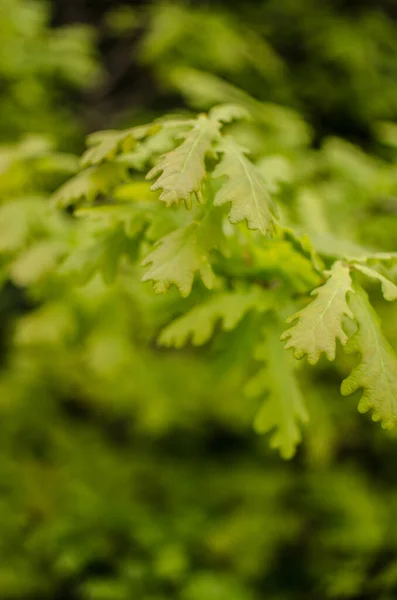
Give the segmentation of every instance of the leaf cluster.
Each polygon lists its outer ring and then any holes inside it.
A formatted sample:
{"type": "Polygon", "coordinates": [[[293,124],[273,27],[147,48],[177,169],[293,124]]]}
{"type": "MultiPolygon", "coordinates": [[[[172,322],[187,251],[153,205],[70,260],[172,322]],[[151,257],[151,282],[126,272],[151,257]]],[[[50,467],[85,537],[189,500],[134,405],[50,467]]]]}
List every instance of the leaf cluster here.
{"type": "MultiPolygon", "coordinates": [[[[302,230],[310,206],[317,198],[307,185],[295,182],[294,206],[283,205],[287,187],[297,175],[283,171],[273,184],[268,181],[272,155],[254,161],[235,138],[233,123],[251,118],[250,107],[226,103],[194,118],[166,118],[122,132],[102,132],[90,137],[88,149],[82,160],[82,172],[59,189],[54,197],[55,205],[75,207],[75,213],[89,223],[83,228],[85,243],[78,242],[60,270],[66,275],[75,275],[85,282],[99,269],[108,283],[117,276],[119,264],[125,277],[133,266],[140,263],[144,269],[143,282],[152,281],[155,294],[164,294],[174,285],[183,298],[194,297],[194,305],[181,303],[180,315],[161,331],[157,341],[161,345],[179,347],[188,343],[198,346],[207,343],[221,329],[227,332],[255,321],[255,331],[251,331],[246,361],[264,364],[246,385],[247,395],[264,401],[255,422],[257,430],[274,432],[271,443],[286,457],[292,456],[301,437],[300,424],[309,419],[292,361],[285,355],[282,346],[293,351],[294,359],[306,357],[313,366],[324,356],[334,362],[340,347],[359,355],[359,362],[345,378],[341,390],[345,396],[361,388],[360,412],[372,409],[374,420],[381,420],[384,427],[392,427],[397,421],[396,357],[383,333],[363,287],[365,280],[379,282],[385,301],[397,300],[397,289],[388,270],[396,262],[396,255],[368,249],[331,237],[327,223],[326,203],[316,205],[318,215],[313,242],[302,230]],[[149,189],[139,175],[151,165],[146,179],[154,180],[149,189]],[[283,334],[280,324],[289,311],[288,327],[283,334]],[[146,156],[146,169],[138,159],[146,156]],[[159,136],[160,145],[152,143],[159,136]]],[[[315,174],[336,168],[328,144],[315,160],[315,174]]],[[[361,157],[348,149],[360,169],[361,157]]],[[[313,166],[305,176],[306,181],[313,179],[313,166]]]]}

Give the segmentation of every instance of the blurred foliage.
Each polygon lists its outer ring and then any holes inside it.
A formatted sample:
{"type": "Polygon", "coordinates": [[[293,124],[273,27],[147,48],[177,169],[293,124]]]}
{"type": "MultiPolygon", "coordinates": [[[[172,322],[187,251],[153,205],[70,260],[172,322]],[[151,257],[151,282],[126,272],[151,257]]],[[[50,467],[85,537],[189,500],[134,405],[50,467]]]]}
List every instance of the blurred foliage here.
{"type": "MultiPolygon", "coordinates": [[[[296,109],[314,126],[317,137],[332,133],[366,141],[371,137],[370,125],[377,119],[396,119],[397,67],[397,23],[387,15],[393,12],[393,6],[384,1],[375,3],[298,0],[261,0],[254,2],[152,2],[137,6],[120,3],[104,15],[102,31],[112,49],[109,60],[110,76],[115,97],[124,87],[132,91],[144,111],[147,106],[157,109],[159,102],[175,103],[175,91],[181,93],[188,102],[201,109],[220,101],[218,89],[226,83],[236,85],[261,101],[280,103],[296,109]],[[126,67],[125,58],[128,39],[131,44],[130,72],[126,67]],[[149,75],[153,79],[150,86],[144,81],[149,75]],[[214,75],[211,79],[203,77],[203,73],[214,75]],[[134,79],[141,90],[134,88],[134,79]]],[[[127,115],[130,108],[124,103],[127,115]]]]}
{"type": "MultiPolygon", "coordinates": [[[[94,223],[84,217],[84,210],[54,210],[49,195],[79,169],[76,157],[62,151],[70,138],[78,142],[81,124],[71,108],[69,90],[82,88],[97,73],[88,39],[75,25],[66,31],[48,29],[47,5],[29,0],[0,0],[0,73],[6,84],[1,87],[0,216],[0,470],[1,474],[0,597],[5,600],[128,600],[132,598],[198,600],[312,600],[337,598],[394,600],[397,592],[396,455],[396,431],[385,432],[355,411],[358,398],[340,398],[338,385],[350,366],[342,356],[310,373],[303,365],[297,374],[312,419],[297,457],[287,464],[268,449],[268,440],[250,430],[258,402],[242,395],[242,384],[257,364],[247,360],[253,324],[247,316],[234,331],[218,333],[214,344],[181,352],[160,348],[152,342],[163,326],[181,311],[181,298],[175,289],[160,297],[138,282],[143,272],[127,259],[135,256],[135,244],[124,245],[101,274],[105,232],[118,234],[120,225],[110,214],[94,223]],[[75,264],[64,260],[73,248],[78,254],[75,264]]],[[[249,147],[282,211],[299,231],[308,232],[323,257],[362,253],[363,246],[385,251],[396,250],[397,217],[396,126],[386,121],[395,117],[395,22],[375,7],[356,20],[322,2],[256,2],[254,11],[243,3],[233,11],[174,6],[168,11],[152,6],[144,9],[147,24],[140,39],[140,59],[168,89],[181,91],[192,105],[203,109],[220,100],[245,104],[254,121],[229,126],[237,140],[249,147]],[[371,132],[373,153],[369,154],[344,139],[329,135],[313,150],[313,130],[298,113],[275,102],[301,109],[322,135],[339,119],[354,122],[350,133],[371,132]]],[[[116,172],[109,192],[127,207],[135,201],[150,203],[146,182],[120,181],[116,172]]],[[[368,288],[392,345],[397,348],[396,306],[383,301],[377,286],[368,288]]],[[[114,12],[107,22],[120,37],[140,28],[140,15],[123,7],[124,13],[114,12]]],[[[73,189],[79,201],[95,193],[98,178],[86,178],[73,189]]],[[[129,158],[135,170],[150,167],[150,154],[142,147],[129,158]]],[[[174,223],[163,220],[153,224],[158,236],[179,222],[173,210],[174,223]]],[[[162,101],[168,107],[171,96],[159,92],[149,111],[156,113],[162,101]]],[[[123,241],[134,232],[128,213],[121,227],[123,241]]],[[[133,122],[146,120],[148,110],[133,108],[133,122]]],[[[199,286],[187,301],[193,307],[203,292],[199,286]]],[[[396,281],[395,267],[383,265],[385,275],[396,281]]],[[[157,152],[168,141],[156,138],[157,152]]]]}
{"type": "Polygon", "coordinates": [[[88,89],[98,82],[99,70],[95,57],[93,31],[85,26],[66,26],[53,30],[49,28],[50,8],[48,4],[38,0],[0,0],[0,78],[2,83],[0,98],[0,127],[2,140],[14,140],[16,136],[27,132],[46,133],[57,139],[76,142],[81,134],[81,124],[75,116],[72,95],[88,89]],[[69,103],[64,102],[69,96],[69,103]]]}

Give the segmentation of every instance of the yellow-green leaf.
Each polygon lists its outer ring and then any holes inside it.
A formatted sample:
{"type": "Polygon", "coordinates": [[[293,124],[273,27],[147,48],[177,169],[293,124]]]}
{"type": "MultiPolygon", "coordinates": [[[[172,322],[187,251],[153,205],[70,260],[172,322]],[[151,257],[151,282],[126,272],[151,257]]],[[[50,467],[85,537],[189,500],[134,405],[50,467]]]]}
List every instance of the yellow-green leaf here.
{"type": "Polygon", "coordinates": [[[304,308],[288,319],[287,323],[296,323],[282,334],[281,339],[286,342],[285,349],[293,348],[294,357],[298,359],[306,356],[310,364],[316,364],[323,352],[329,360],[334,360],[336,351],[336,342],[338,338],[342,345],[346,344],[348,338],[343,328],[343,321],[345,317],[354,318],[347,301],[347,293],[353,290],[350,269],[337,260],[328,274],[328,279],[324,285],[313,290],[312,294],[315,298],[304,308]]]}
{"type": "Polygon", "coordinates": [[[180,317],[176,319],[163,329],[158,339],[160,345],[179,348],[186,344],[190,339],[193,345],[202,345],[210,339],[218,322],[224,331],[231,331],[248,311],[255,310],[262,312],[276,306],[276,295],[270,291],[254,288],[246,292],[225,292],[214,295],[201,304],[195,307],[180,317]]]}
{"type": "Polygon", "coordinates": [[[384,297],[387,301],[393,301],[397,299],[397,286],[386,277],[380,273],[373,269],[365,265],[359,264],[354,264],[354,269],[358,270],[368,277],[379,281],[381,285],[382,293],[384,297]]]}
{"type": "Polygon", "coordinates": [[[188,296],[191,290],[196,272],[199,274],[205,286],[210,289],[214,286],[215,277],[210,262],[210,251],[213,246],[211,233],[208,235],[207,228],[199,222],[195,221],[183,228],[178,229],[159,240],[154,249],[145,259],[141,265],[150,267],[141,281],[153,281],[155,293],[165,293],[172,285],[176,285],[182,296],[188,296]]]}
{"type": "Polygon", "coordinates": [[[210,151],[214,140],[218,135],[220,125],[201,114],[192,124],[191,130],[182,134],[184,141],[174,149],[164,155],[159,162],[147,175],[147,180],[158,176],[157,181],[151,186],[153,191],[161,189],[160,199],[168,206],[184,201],[187,206],[191,206],[191,195],[196,194],[200,199],[202,183],[206,175],[206,171],[204,162],[206,154],[210,151]]]}
{"type": "Polygon", "coordinates": [[[246,394],[250,397],[263,397],[263,403],[255,418],[254,425],[256,431],[260,433],[272,432],[270,446],[279,450],[283,458],[289,459],[295,454],[296,446],[301,442],[301,430],[300,425],[308,421],[308,415],[302,395],[294,371],[293,358],[285,352],[280,341],[280,331],[276,316],[272,314],[267,317],[263,333],[263,339],[255,350],[254,358],[262,363],[261,369],[248,383],[245,389],[246,394]]]}
{"type": "Polygon", "coordinates": [[[350,339],[345,349],[347,353],[360,353],[360,359],[358,364],[347,378],[342,382],[341,391],[342,395],[348,395],[360,389],[364,390],[358,408],[361,413],[373,409],[373,420],[377,421],[381,420],[384,427],[392,427],[397,421],[397,358],[392,348],[382,333],[377,315],[372,307],[364,290],[356,285],[353,293],[349,294],[349,303],[354,314],[355,319],[358,325],[358,329],[350,339]]]}
{"type": "Polygon", "coordinates": [[[214,206],[220,206],[230,202],[229,221],[234,224],[246,220],[249,229],[258,230],[264,235],[273,232],[275,220],[273,203],[269,195],[267,187],[260,171],[246,156],[247,151],[230,139],[225,139],[219,147],[219,151],[224,155],[213,172],[214,178],[227,177],[227,181],[221,186],[214,199],[214,206]]]}

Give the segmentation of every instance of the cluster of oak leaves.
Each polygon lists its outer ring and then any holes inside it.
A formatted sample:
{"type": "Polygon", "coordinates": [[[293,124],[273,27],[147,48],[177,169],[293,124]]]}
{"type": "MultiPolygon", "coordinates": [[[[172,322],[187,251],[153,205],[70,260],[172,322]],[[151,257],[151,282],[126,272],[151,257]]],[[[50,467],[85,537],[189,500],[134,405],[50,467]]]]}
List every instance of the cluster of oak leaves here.
{"type": "Polygon", "coordinates": [[[81,160],[81,171],[56,191],[54,202],[58,208],[68,209],[88,223],[92,233],[70,250],[61,267],[65,271],[80,271],[85,282],[97,268],[101,270],[105,281],[111,281],[120,267],[128,269],[121,260],[123,256],[145,268],[142,281],[152,281],[155,293],[165,293],[174,285],[186,300],[180,315],[162,328],[156,343],[163,346],[179,348],[188,343],[197,346],[207,344],[217,329],[232,330],[249,313],[254,315],[257,339],[251,351],[261,368],[246,384],[245,394],[266,398],[254,422],[257,431],[272,432],[271,444],[286,457],[292,456],[301,437],[301,425],[308,417],[303,398],[296,380],[294,360],[286,350],[291,349],[294,359],[306,357],[313,366],[323,354],[331,361],[336,358],[338,341],[346,354],[357,354],[357,363],[342,383],[341,391],[344,396],[361,390],[360,412],[372,411],[373,418],[385,427],[392,427],[397,419],[397,358],[381,330],[379,320],[362,285],[367,280],[379,282],[385,301],[397,300],[397,287],[392,281],[397,257],[394,253],[372,252],[356,245],[351,255],[335,239],[319,246],[286,223],[283,207],[276,207],[272,200],[271,176],[248,158],[248,151],[229,132],[230,123],[249,118],[244,109],[233,105],[220,105],[197,117],[170,117],[123,131],[99,132],[88,137],[88,149],[81,160]],[[154,165],[147,175],[147,180],[156,180],[150,187],[139,175],[150,161],[154,165]],[[194,303],[187,301],[195,291],[194,303]]]}

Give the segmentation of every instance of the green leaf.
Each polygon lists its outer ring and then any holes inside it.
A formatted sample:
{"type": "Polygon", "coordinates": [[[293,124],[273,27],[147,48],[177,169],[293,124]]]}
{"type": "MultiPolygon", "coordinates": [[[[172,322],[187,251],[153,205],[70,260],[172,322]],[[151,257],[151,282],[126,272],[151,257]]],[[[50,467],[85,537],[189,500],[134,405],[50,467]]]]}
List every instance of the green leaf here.
{"type": "Polygon", "coordinates": [[[0,253],[14,253],[25,245],[34,234],[38,232],[42,235],[43,223],[47,217],[45,210],[45,205],[40,198],[25,198],[21,200],[18,199],[0,206],[0,253]]]}
{"type": "Polygon", "coordinates": [[[172,150],[175,146],[175,140],[180,133],[182,128],[186,128],[186,124],[190,121],[186,121],[178,124],[174,123],[172,127],[168,122],[163,124],[159,130],[153,134],[138,142],[132,151],[124,153],[119,155],[116,160],[130,168],[140,171],[145,169],[148,164],[153,164],[154,159],[172,150]]]}
{"type": "Polygon", "coordinates": [[[232,122],[233,120],[250,119],[250,115],[248,111],[242,106],[238,104],[226,103],[213,107],[209,112],[209,118],[215,122],[228,123],[232,122]]]}
{"type": "Polygon", "coordinates": [[[381,284],[382,293],[384,297],[387,301],[393,301],[397,299],[397,286],[393,283],[387,278],[373,269],[364,265],[358,264],[353,264],[354,269],[361,272],[369,278],[378,280],[381,284]]]}
{"type": "Polygon", "coordinates": [[[271,447],[279,449],[282,457],[289,460],[295,453],[297,444],[301,441],[300,424],[308,422],[308,416],[304,401],[295,376],[293,360],[284,350],[280,341],[280,330],[277,322],[277,318],[273,313],[266,317],[266,322],[263,332],[263,339],[255,349],[254,358],[258,361],[264,363],[261,369],[246,385],[245,392],[248,397],[260,397],[265,395],[264,401],[254,421],[254,428],[259,433],[265,433],[273,431],[270,443],[271,447]]]}
{"type": "Polygon", "coordinates": [[[76,217],[88,218],[93,222],[101,223],[103,228],[109,229],[119,224],[123,225],[127,236],[133,237],[135,233],[142,230],[144,226],[150,223],[156,214],[153,206],[146,202],[126,202],[121,204],[107,204],[80,208],[74,212],[76,217]]]}
{"type": "Polygon", "coordinates": [[[388,428],[393,426],[397,421],[397,358],[388,342],[381,331],[378,318],[368,299],[367,295],[361,287],[355,286],[354,292],[349,295],[350,306],[358,325],[358,329],[350,339],[345,349],[347,353],[360,353],[359,363],[342,383],[341,388],[341,393],[346,396],[360,389],[364,390],[357,409],[361,412],[367,412],[369,408],[373,410],[373,421],[381,420],[384,427],[388,428]]]}
{"type": "Polygon", "coordinates": [[[150,189],[150,185],[148,182],[140,180],[133,180],[128,182],[117,187],[114,194],[114,199],[123,202],[134,202],[141,201],[150,202],[153,206],[157,208],[155,203],[156,199],[150,189]]]}
{"type": "Polygon", "coordinates": [[[205,286],[210,289],[214,286],[215,278],[210,262],[210,251],[216,245],[218,233],[218,224],[211,213],[211,218],[201,222],[196,221],[167,235],[159,240],[154,249],[143,261],[142,266],[151,266],[143,277],[141,281],[153,281],[155,293],[165,293],[173,285],[177,286],[182,296],[188,296],[192,288],[195,274],[199,274],[205,286]]]}
{"type": "Polygon", "coordinates": [[[70,277],[82,285],[89,281],[97,272],[100,272],[105,283],[109,284],[113,282],[118,272],[120,262],[122,257],[125,256],[132,260],[136,260],[140,242],[139,234],[134,237],[129,237],[126,233],[121,223],[115,227],[110,229],[97,232],[91,238],[88,231],[83,242],[79,243],[74,251],[71,251],[67,258],[61,266],[60,273],[65,276],[70,277]]]}
{"type": "Polygon", "coordinates": [[[77,203],[82,200],[86,200],[91,203],[100,194],[106,194],[120,183],[126,180],[126,170],[123,165],[115,163],[106,163],[98,166],[94,166],[84,170],[69,180],[57,190],[53,196],[53,202],[60,208],[65,208],[77,203]]]}
{"type": "MultiPolygon", "coordinates": [[[[395,283],[397,282],[397,252],[368,252],[362,256],[356,256],[349,255],[347,259],[344,259],[354,267],[358,264],[365,265],[383,276],[390,282],[395,283]]],[[[387,294],[391,292],[391,296],[394,295],[392,287],[387,294]]],[[[386,284],[387,288],[388,284],[386,284]]]]}
{"type": "Polygon", "coordinates": [[[60,259],[65,253],[67,248],[64,243],[52,240],[41,240],[20,254],[16,260],[10,265],[10,277],[18,286],[30,286],[43,280],[45,277],[53,275],[54,271],[58,265],[60,259]]]}
{"type": "Polygon", "coordinates": [[[365,248],[365,253],[362,253],[358,256],[349,255],[348,259],[357,263],[361,263],[384,262],[388,263],[390,262],[397,263],[397,252],[372,252],[365,248]]]}
{"type": "Polygon", "coordinates": [[[195,307],[180,317],[176,319],[163,329],[158,339],[158,343],[163,346],[179,348],[186,344],[190,338],[192,344],[198,346],[206,343],[212,336],[216,326],[219,321],[223,330],[228,331],[232,330],[248,311],[255,310],[262,312],[276,306],[276,296],[271,292],[253,287],[249,292],[225,292],[214,295],[201,304],[195,307]]]}
{"type": "MultiPolygon", "coordinates": [[[[126,148],[124,144],[121,148],[122,153],[117,156],[115,160],[121,164],[139,171],[146,170],[148,164],[153,165],[156,159],[175,148],[176,142],[184,132],[190,131],[191,127],[192,119],[165,117],[162,119],[156,120],[150,130],[145,137],[141,139],[137,139],[135,146],[131,149],[126,148]]],[[[151,184],[147,184],[149,189],[151,184]]]]}
{"type": "Polygon", "coordinates": [[[301,235],[297,234],[294,230],[288,227],[278,227],[277,230],[280,235],[281,233],[282,239],[288,240],[297,251],[309,259],[318,273],[322,273],[325,265],[317,253],[317,252],[312,243],[311,237],[306,234],[301,235]]]}
{"type": "Polygon", "coordinates": [[[255,262],[259,270],[258,275],[262,277],[270,276],[276,279],[280,278],[294,290],[300,293],[307,293],[321,282],[319,274],[315,269],[312,260],[302,252],[297,252],[291,242],[284,239],[279,240],[264,240],[262,244],[255,247],[253,251],[255,262]]]}
{"type": "Polygon", "coordinates": [[[270,193],[276,193],[281,191],[283,184],[291,184],[294,180],[293,168],[291,161],[287,157],[276,154],[274,155],[267,155],[261,158],[256,164],[264,179],[266,181],[267,187],[270,193]]]}
{"type": "Polygon", "coordinates": [[[151,179],[161,174],[151,188],[154,191],[161,189],[160,199],[168,206],[184,201],[187,207],[191,207],[191,195],[195,193],[199,200],[201,196],[201,186],[206,174],[204,159],[206,155],[211,149],[214,140],[219,134],[219,125],[201,114],[192,124],[192,129],[186,133],[181,133],[184,140],[178,147],[164,155],[159,162],[147,175],[147,179],[151,179]]]}
{"type": "Polygon", "coordinates": [[[324,285],[312,291],[312,295],[316,297],[310,304],[288,319],[287,323],[297,322],[282,334],[281,339],[286,342],[285,349],[293,348],[294,357],[298,359],[302,358],[306,355],[310,364],[316,365],[323,351],[329,360],[334,360],[336,351],[336,340],[339,339],[343,346],[347,341],[347,336],[342,326],[343,321],[345,316],[354,318],[347,301],[347,293],[352,290],[352,282],[349,268],[337,260],[328,274],[328,279],[324,285]]]}
{"type": "Polygon", "coordinates": [[[87,144],[90,146],[83,155],[81,161],[82,166],[86,167],[100,163],[106,160],[112,160],[120,150],[127,152],[133,149],[136,145],[136,141],[146,136],[150,131],[155,129],[155,125],[144,125],[121,131],[111,130],[96,132],[87,137],[87,144]]]}
{"type": "Polygon", "coordinates": [[[322,234],[310,233],[310,239],[316,251],[322,256],[337,259],[348,257],[367,257],[370,251],[366,248],[359,245],[352,241],[340,238],[330,233],[320,233],[322,234]]]}
{"type": "Polygon", "coordinates": [[[229,215],[230,222],[234,224],[246,220],[249,229],[258,230],[265,235],[274,232],[274,208],[267,190],[267,185],[257,167],[246,158],[247,151],[232,140],[227,137],[219,146],[218,151],[224,155],[213,172],[213,178],[227,177],[227,181],[222,186],[216,194],[214,201],[214,206],[220,206],[230,202],[231,204],[229,215]]]}

